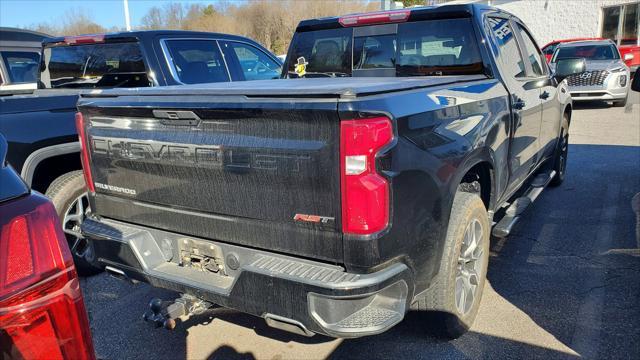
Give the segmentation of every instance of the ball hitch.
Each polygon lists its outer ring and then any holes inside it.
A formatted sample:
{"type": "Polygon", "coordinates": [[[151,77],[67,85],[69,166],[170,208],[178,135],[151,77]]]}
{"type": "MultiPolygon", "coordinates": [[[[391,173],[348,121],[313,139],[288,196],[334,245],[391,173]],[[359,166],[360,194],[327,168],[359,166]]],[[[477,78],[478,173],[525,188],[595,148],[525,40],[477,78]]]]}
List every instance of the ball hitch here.
{"type": "Polygon", "coordinates": [[[189,316],[193,314],[200,314],[212,306],[213,304],[186,294],[183,294],[181,297],[173,301],[164,301],[158,298],[154,298],[150,300],[147,311],[143,315],[143,320],[151,323],[157,328],[162,327],[169,330],[173,330],[177,325],[177,319],[183,316],[189,316]]]}

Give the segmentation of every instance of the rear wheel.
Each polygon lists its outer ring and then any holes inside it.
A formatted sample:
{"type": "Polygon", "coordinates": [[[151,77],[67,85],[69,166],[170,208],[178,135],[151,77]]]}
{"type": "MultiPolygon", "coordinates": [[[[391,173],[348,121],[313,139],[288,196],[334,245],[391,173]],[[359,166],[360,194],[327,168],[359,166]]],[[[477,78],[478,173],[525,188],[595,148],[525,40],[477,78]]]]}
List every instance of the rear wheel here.
{"type": "Polygon", "coordinates": [[[439,335],[450,338],[456,338],[464,334],[472,325],[478,312],[485,282],[488,264],[490,237],[490,226],[487,212],[481,199],[476,193],[457,191],[452,208],[443,255],[439,271],[428,291],[417,302],[417,309],[422,310],[433,311],[429,326],[435,326],[434,331],[439,335]]]}
{"type": "Polygon", "coordinates": [[[562,128],[561,132],[556,149],[553,162],[553,169],[556,173],[556,174],[550,183],[550,186],[557,186],[561,185],[565,178],[566,174],[566,169],[568,156],[569,144],[569,115],[565,113],[564,115],[562,128]]]}
{"type": "Polygon", "coordinates": [[[52,200],[62,224],[63,229],[71,251],[76,268],[79,274],[85,276],[96,274],[102,271],[102,268],[98,265],[94,250],[93,243],[83,237],[80,228],[89,209],[89,204],[84,177],[82,171],[74,171],[62,175],[52,182],[46,192],[46,196],[52,200]]]}

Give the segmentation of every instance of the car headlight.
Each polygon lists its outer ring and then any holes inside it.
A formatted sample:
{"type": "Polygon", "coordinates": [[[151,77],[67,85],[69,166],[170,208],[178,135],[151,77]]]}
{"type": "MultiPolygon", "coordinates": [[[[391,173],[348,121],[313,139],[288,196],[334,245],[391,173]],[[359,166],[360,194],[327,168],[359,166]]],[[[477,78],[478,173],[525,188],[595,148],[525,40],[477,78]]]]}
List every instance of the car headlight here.
{"type": "Polygon", "coordinates": [[[626,74],[624,75],[619,76],[619,84],[621,87],[625,87],[627,83],[627,78],[626,74]]]}

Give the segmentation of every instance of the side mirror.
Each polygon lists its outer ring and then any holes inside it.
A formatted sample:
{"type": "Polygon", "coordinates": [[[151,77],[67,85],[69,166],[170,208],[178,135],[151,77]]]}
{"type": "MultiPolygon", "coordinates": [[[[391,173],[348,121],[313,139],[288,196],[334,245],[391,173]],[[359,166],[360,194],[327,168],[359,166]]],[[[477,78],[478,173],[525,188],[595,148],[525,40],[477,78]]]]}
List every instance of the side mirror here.
{"type": "Polygon", "coordinates": [[[637,70],[636,73],[633,79],[631,86],[631,88],[633,91],[640,92],[640,74],[637,70]]]}
{"type": "Polygon", "coordinates": [[[630,53],[628,53],[624,55],[624,60],[625,62],[628,61],[632,60],[634,57],[634,55],[630,53]]]}
{"type": "Polygon", "coordinates": [[[586,67],[586,60],[583,58],[573,58],[569,59],[562,59],[557,61],[555,65],[555,69],[554,76],[559,82],[565,78],[571,75],[579,74],[585,71],[586,67]]]}

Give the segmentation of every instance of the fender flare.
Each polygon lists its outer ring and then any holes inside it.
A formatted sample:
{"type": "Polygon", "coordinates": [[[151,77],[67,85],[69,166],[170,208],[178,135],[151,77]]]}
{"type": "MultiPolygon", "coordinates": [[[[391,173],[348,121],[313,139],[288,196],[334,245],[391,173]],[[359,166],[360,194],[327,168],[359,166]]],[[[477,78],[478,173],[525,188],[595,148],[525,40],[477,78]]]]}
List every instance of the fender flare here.
{"type": "Polygon", "coordinates": [[[21,176],[30,187],[32,184],[34,174],[37,167],[43,160],[57,156],[75,153],[80,153],[81,149],[81,146],[79,142],[74,142],[68,143],[54,145],[41,148],[31,153],[24,162],[21,172],[21,176]]]}
{"type": "Polygon", "coordinates": [[[487,162],[493,170],[493,174],[491,174],[491,188],[490,192],[491,196],[490,204],[490,208],[495,207],[496,195],[497,195],[496,182],[497,174],[495,174],[496,170],[493,151],[486,147],[481,147],[475,149],[466,155],[460,163],[455,174],[451,179],[449,190],[451,194],[455,194],[456,191],[465,174],[476,165],[483,162],[487,162]]]}

